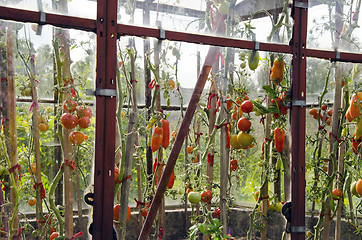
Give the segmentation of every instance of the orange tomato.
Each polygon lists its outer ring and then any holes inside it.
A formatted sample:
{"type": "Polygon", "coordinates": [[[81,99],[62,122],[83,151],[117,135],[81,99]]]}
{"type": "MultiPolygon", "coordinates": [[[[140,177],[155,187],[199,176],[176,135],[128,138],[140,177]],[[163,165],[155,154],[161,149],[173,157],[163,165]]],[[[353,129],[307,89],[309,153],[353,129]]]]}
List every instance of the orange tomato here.
{"type": "Polygon", "coordinates": [[[33,206],[37,203],[37,199],[34,197],[33,197],[28,200],[28,204],[29,206],[33,206]]]}
{"type": "Polygon", "coordinates": [[[169,121],[166,119],[161,119],[163,133],[162,136],[162,146],[165,150],[169,145],[170,136],[170,132],[169,121]]]}
{"type": "Polygon", "coordinates": [[[168,183],[167,188],[170,189],[172,188],[174,184],[175,178],[174,170],[173,170],[168,183]]]}
{"type": "Polygon", "coordinates": [[[32,163],[30,164],[31,170],[30,169],[28,166],[28,170],[29,174],[32,174],[32,171],[35,176],[36,174],[36,163],[32,163]]]}
{"type": "Polygon", "coordinates": [[[349,111],[350,109],[350,115],[354,118],[358,118],[361,114],[361,106],[356,94],[355,94],[351,97],[349,111]]]}
{"type": "Polygon", "coordinates": [[[349,108],[346,113],[346,116],[345,116],[348,121],[351,122],[352,122],[354,118],[352,116],[350,112],[350,108],[349,108]]]}
{"type": "Polygon", "coordinates": [[[168,82],[169,89],[172,90],[175,88],[175,83],[171,78],[168,82]]]}
{"type": "Polygon", "coordinates": [[[191,154],[194,149],[192,146],[188,146],[187,149],[187,153],[190,154],[191,154]]]}
{"type": "Polygon", "coordinates": [[[332,196],[333,200],[337,200],[341,199],[342,195],[342,194],[341,190],[337,189],[334,189],[332,192],[332,196]]]}
{"type": "Polygon", "coordinates": [[[89,127],[91,122],[90,119],[91,118],[84,116],[86,117],[81,117],[78,121],[78,126],[83,129],[85,129],[89,127]]]}
{"type": "Polygon", "coordinates": [[[279,83],[283,80],[284,66],[284,60],[282,58],[278,58],[274,60],[273,65],[271,72],[270,79],[276,81],[278,83],[279,83]]]}
{"type": "Polygon", "coordinates": [[[44,132],[48,131],[47,130],[47,125],[44,123],[40,123],[39,126],[39,131],[44,132]]]}
{"type": "Polygon", "coordinates": [[[69,135],[69,141],[74,145],[80,145],[85,139],[84,133],[77,131],[72,131],[69,135]]]}
{"type": "Polygon", "coordinates": [[[356,190],[359,195],[362,196],[362,179],[359,179],[356,185],[356,190]]]}
{"type": "Polygon", "coordinates": [[[238,113],[237,112],[233,112],[231,117],[233,120],[237,120],[238,118],[238,113]]]}
{"type": "Polygon", "coordinates": [[[59,233],[58,232],[54,232],[51,234],[49,239],[52,240],[57,239],[55,238],[59,237],[59,233]]]}
{"type": "Polygon", "coordinates": [[[156,126],[153,133],[151,143],[151,148],[152,152],[154,152],[158,150],[161,146],[162,145],[163,131],[162,127],[160,127],[156,126]]]}
{"type": "MultiPolygon", "coordinates": [[[[113,213],[113,220],[115,221],[119,221],[120,205],[121,204],[118,204],[114,206],[113,213]]],[[[128,205],[127,214],[127,219],[126,221],[128,222],[131,216],[131,211],[129,206],[128,205]]]]}
{"type": "Polygon", "coordinates": [[[282,152],[283,148],[284,150],[285,137],[285,133],[284,129],[279,128],[275,128],[274,133],[274,142],[277,152],[282,152]]]}
{"type": "Polygon", "coordinates": [[[313,108],[309,110],[309,114],[313,116],[316,114],[318,114],[318,110],[315,108],[313,108]]]}

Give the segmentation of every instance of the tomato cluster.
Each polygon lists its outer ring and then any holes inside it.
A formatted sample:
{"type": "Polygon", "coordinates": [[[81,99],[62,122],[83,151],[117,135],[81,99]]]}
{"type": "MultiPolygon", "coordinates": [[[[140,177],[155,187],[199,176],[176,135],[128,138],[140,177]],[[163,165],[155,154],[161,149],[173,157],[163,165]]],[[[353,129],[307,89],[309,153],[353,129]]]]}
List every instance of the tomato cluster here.
{"type": "MultiPolygon", "coordinates": [[[[236,117],[235,115],[236,113],[239,118],[237,122],[237,128],[240,132],[237,134],[231,134],[230,137],[230,144],[232,148],[237,149],[245,149],[249,148],[253,146],[252,143],[254,139],[254,137],[250,134],[249,134],[251,127],[251,125],[250,116],[243,117],[243,113],[250,114],[253,110],[254,106],[253,104],[246,95],[245,95],[243,99],[244,101],[240,104],[239,109],[236,105],[234,111],[232,114],[232,119],[236,121],[236,117]]],[[[236,103],[237,104],[241,102],[238,98],[237,98],[236,103]]]]}
{"type": "MultiPolygon", "coordinates": [[[[89,127],[91,122],[90,120],[92,116],[92,111],[89,107],[83,106],[78,106],[77,102],[69,99],[68,99],[63,102],[63,108],[64,112],[60,120],[63,127],[70,130],[75,128],[78,125],[80,129],[85,129],[89,127]]],[[[80,145],[83,141],[88,139],[88,136],[83,133],[79,131],[72,131],[68,137],[70,142],[74,145],[80,145]]]]}
{"type": "Polygon", "coordinates": [[[238,167],[238,161],[236,159],[232,159],[231,161],[230,159],[230,168],[232,171],[236,171],[238,167]]]}
{"type": "Polygon", "coordinates": [[[46,116],[38,116],[38,121],[39,131],[43,132],[47,132],[45,131],[49,130],[49,124],[48,126],[47,121],[45,117],[46,116]]]}
{"type": "Polygon", "coordinates": [[[155,127],[152,135],[151,144],[151,148],[152,152],[154,152],[158,150],[161,146],[165,149],[169,146],[170,138],[170,132],[169,121],[166,119],[161,119],[160,124],[162,126],[157,126],[155,127]]]}
{"type": "Polygon", "coordinates": [[[327,105],[323,104],[321,107],[321,111],[320,112],[317,108],[313,108],[309,110],[309,114],[313,116],[314,119],[318,120],[319,119],[323,121],[321,122],[327,123],[325,124],[330,125],[332,121],[333,111],[332,109],[328,109],[327,105]]]}

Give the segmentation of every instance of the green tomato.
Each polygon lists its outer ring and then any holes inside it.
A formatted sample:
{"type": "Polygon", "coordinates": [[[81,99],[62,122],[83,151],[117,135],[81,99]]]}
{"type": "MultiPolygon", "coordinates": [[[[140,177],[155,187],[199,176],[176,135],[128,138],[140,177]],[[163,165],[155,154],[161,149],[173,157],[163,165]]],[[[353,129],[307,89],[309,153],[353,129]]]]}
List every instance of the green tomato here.
{"type": "Polygon", "coordinates": [[[196,204],[200,202],[201,198],[201,194],[199,192],[195,192],[193,191],[189,193],[188,196],[188,201],[192,204],[196,204]]]}
{"type": "Polygon", "coordinates": [[[241,62],[240,66],[243,70],[246,66],[246,63],[245,62],[241,62]]]}
{"type": "Polygon", "coordinates": [[[253,136],[245,132],[240,132],[237,136],[237,141],[239,144],[240,145],[245,148],[250,146],[253,141],[253,136]]]}
{"type": "Polygon", "coordinates": [[[228,15],[229,13],[230,7],[230,3],[226,1],[224,1],[224,2],[220,4],[219,9],[218,9],[221,15],[228,15]]]}
{"type": "Polygon", "coordinates": [[[32,92],[31,88],[30,87],[26,87],[28,88],[25,88],[24,93],[25,96],[31,96],[32,92]]]}
{"type": "Polygon", "coordinates": [[[357,182],[355,181],[351,184],[350,189],[350,190],[352,194],[353,195],[359,198],[360,197],[362,197],[357,193],[356,186],[357,182]]]}
{"type": "Polygon", "coordinates": [[[250,70],[254,70],[258,67],[259,59],[259,52],[254,50],[250,52],[248,59],[248,63],[250,70]]]}
{"type": "Polygon", "coordinates": [[[244,60],[245,56],[246,58],[246,53],[247,52],[243,51],[239,53],[239,58],[240,60],[244,60]]]}

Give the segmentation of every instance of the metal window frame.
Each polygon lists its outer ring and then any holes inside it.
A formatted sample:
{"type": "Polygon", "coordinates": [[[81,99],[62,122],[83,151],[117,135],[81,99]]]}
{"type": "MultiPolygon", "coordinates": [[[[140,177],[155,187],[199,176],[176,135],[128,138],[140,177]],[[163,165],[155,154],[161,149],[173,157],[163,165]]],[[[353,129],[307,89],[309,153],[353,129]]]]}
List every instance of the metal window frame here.
{"type": "MultiPolygon", "coordinates": [[[[142,27],[123,24],[117,24],[117,0],[97,0],[97,19],[95,20],[50,13],[46,13],[46,18],[42,17],[45,13],[6,7],[0,7],[0,19],[14,21],[36,23],[42,25],[48,24],[57,27],[87,31],[97,33],[97,64],[96,89],[115,90],[115,84],[117,55],[116,46],[116,40],[118,36],[134,36],[160,38],[160,28],[142,27]]],[[[116,97],[99,95],[96,98],[96,131],[94,189],[95,193],[93,219],[93,239],[112,239],[113,199],[114,152],[116,97]]],[[[299,6],[308,6],[308,0],[295,1],[294,10],[293,42],[292,46],[280,44],[258,42],[258,50],[263,51],[293,54],[293,83],[292,102],[305,102],[306,76],[306,58],[310,57],[342,62],[362,63],[362,54],[312,49],[306,48],[308,8],[299,6]]],[[[291,106],[292,116],[292,192],[292,217],[291,228],[299,228],[305,226],[305,140],[305,106],[296,104],[291,106]]],[[[224,47],[231,47],[243,49],[255,49],[256,45],[254,41],[249,41],[224,37],[165,30],[162,29],[162,38],[173,41],[178,41],[224,47]]],[[[292,231],[292,239],[305,239],[305,231],[292,231]]]]}

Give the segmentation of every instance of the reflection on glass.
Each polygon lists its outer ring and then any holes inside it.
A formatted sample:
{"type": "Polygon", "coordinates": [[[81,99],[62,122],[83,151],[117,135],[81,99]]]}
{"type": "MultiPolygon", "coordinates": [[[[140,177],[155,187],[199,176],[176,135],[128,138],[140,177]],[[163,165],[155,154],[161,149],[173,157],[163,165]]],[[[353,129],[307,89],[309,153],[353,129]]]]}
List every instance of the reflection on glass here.
{"type": "Polygon", "coordinates": [[[215,35],[215,30],[219,22],[225,22],[228,27],[227,33],[221,35],[234,38],[283,43],[288,43],[291,37],[291,33],[292,23],[290,19],[290,10],[286,1],[282,2],[278,1],[238,1],[234,4],[230,1],[226,0],[212,1],[145,1],[138,1],[124,0],[119,2],[120,7],[118,21],[125,24],[148,25],[157,27],[160,25],[164,28],[170,30],[184,31],[188,32],[215,35]]]}
{"type": "Polygon", "coordinates": [[[362,23],[360,15],[361,1],[347,1],[343,3],[334,1],[310,1],[310,7],[308,11],[308,47],[313,48],[331,50],[338,49],[339,51],[360,52],[362,31],[360,27],[362,23]]]}
{"type": "MultiPolygon", "coordinates": [[[[57,29],[50,26],[43,26],[40,32],[36,30],[36,25],[1,21],[0,33],[0,48],[2,60],[0,64],[1,83],[0,90],[0,139],[1,147],[0,162],[1,170],[0,177],[4,184],[0,183],[7,197],[0,200],[2,205],[7,205],[9,200],[14,204],[19,204],[19,212],[14,214],[20,217],[19,227],[23,228],[22,233],[25,239],[30,239],[32,235],[37,234],[43,238],[49,238],[51,232],[55,231],[62,235],[72,235],[80,231],[87,233],[88,214],[79,213],[82,219],[72,231],[64,232],[64,217],[59,212],[57,205],[72,209],[65,216],[69,217],[70,213],[74,215],[73,210],[88,211],[89,207],[83,201],[83,197],[91,183],[93,162],[95,119],[94,96],[86,96],[85,89],[94,87],[95,65],[95,34],[72,30],[57,29]],[[4,169],[16,169],[21,177],[9,178],[9,174],[5,174],[4,169]],[[42,226],[36,226],[34,218],[35,211],[43,213],[37,215],[36,220],[44,222],[42,226]],[[63,172],[67,172],[71,175],[66,178],[71,181],[61,181],[63,172]],[[15,144],[10,152],[3,147],[11,142],[15,144]],[[19,195],[18,199],[8,195],[11,190],[19,195]],[[39,186],[40,194],[36,192],[39,186]],[[40,203],[36,209],[36,202],[40,203]],[[9,186],[20,186],[17,188],[9,186]]],[[[8,232],[5,225],[8,219],[0,225],[8,232]]],[[[18,229],[14,231],[11,235],[18,234],[18,229]]]]}

